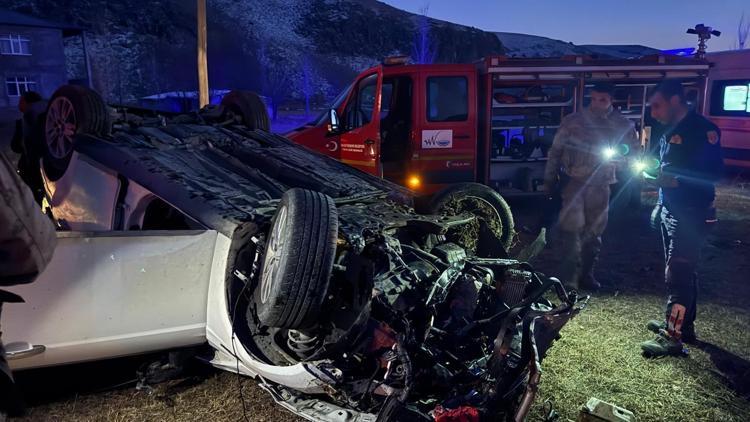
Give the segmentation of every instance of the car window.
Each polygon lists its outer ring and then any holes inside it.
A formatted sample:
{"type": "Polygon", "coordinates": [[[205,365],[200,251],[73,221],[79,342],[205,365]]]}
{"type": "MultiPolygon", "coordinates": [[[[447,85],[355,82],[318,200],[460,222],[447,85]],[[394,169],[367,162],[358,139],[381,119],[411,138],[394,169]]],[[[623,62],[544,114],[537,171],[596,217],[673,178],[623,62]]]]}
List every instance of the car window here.
{"type": "MultiPolygon", "coordinates": [[[[203,228],[193,220],[161,199],[155,198],[149,202],[144,211],[141,230],[184,230],[199,229],[203,228]]],[[[136,228],[131,226],[131,229],[136,228]]]]}
{"type": "Polygon", "coordinates": [[[446,77],[429,77],[427,80],[427,121],[434,122],[466,121],[468,117],[468,82],[466,77],[460,76],[450,76],[446,77]]]}

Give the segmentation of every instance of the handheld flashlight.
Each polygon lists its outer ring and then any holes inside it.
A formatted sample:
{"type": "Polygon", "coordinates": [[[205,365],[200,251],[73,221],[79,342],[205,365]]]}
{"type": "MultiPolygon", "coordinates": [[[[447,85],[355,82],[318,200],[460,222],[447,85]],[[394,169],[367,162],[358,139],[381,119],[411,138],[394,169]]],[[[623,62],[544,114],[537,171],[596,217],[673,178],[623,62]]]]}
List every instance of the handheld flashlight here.
{"type": "Polygon", "coordinates": [[[631,165],[632,170],[637,174],[639,174],[644,171],[647,167],[647,165],[644,161],[640,160],[635,160],[631,165]]]}
{"type": "Polygon", "coordinates": [[[613,158],[617,153],[617,152],[614,148],[610,147],[605,147],[602,152],[602,154],[605,159],[605,160],[609,160],[613,158]]]}

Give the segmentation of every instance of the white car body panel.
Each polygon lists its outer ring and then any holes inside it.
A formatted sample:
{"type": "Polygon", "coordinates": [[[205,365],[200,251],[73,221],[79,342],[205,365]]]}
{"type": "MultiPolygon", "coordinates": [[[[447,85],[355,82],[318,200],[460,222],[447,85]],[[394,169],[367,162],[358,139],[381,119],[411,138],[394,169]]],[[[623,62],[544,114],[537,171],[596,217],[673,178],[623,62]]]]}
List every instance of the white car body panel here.
{"type": "Polygon", "coordinates": [[[5,343],[27,342],[33,345],[43,345],[46,349],[43,353],[10,362],[14,370],[109,358],[205,343],[206,304],[217,236],[217,231],[202,231],[140,232],[58,233],[58,245],[50,264],[34,283],[8,288],[26,299],[26,303],[5,305],[2,317],[3,337],[5,343]]]}

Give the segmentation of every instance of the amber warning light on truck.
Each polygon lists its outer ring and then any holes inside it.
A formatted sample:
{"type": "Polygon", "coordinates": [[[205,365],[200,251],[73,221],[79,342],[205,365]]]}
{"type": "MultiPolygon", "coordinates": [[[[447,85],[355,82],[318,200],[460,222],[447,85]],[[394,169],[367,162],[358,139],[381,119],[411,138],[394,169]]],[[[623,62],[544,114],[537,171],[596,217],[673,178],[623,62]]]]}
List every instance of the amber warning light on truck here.
{"type": "Polygon", "coordinates": [[[408,177],[407,182],[408,187],[413,190],[418,190],[421,185],[421,180],[419,176],[415,175],[412,175],[408,177]]]}

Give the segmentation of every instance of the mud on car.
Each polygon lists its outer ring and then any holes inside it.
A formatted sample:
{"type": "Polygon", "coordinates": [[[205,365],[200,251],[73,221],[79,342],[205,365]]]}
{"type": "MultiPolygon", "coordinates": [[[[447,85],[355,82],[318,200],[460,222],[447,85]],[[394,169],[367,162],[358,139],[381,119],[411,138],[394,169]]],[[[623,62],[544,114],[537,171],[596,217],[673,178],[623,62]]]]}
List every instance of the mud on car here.
{"type": "Polygon", "coordinates": [[[416,214],[410,192],[267,132],[268,120],[260,100],[252,93],[232,92],[220,106],[180,115],[105,106],[98,94],[80,87],[63,86],[52,97],[43,117],[45,154],[41,162],[48,210],[58,227],[59,245],[49,266],[34,284],[14,288],[28,303],[8,305],[2,321],[11,366],[19,370],[209,344],[211,365],[257,378],[278,404],[307,419],[327,421],[429,420],[467,414],[474,420],[522,420],[528,414],[540,377],[542,359],[563,326],[585,303],[561,286],[560,282],[505,254],[503,235],[486,222],[487,214],[458,211],[451,215],[416,214]]]}

